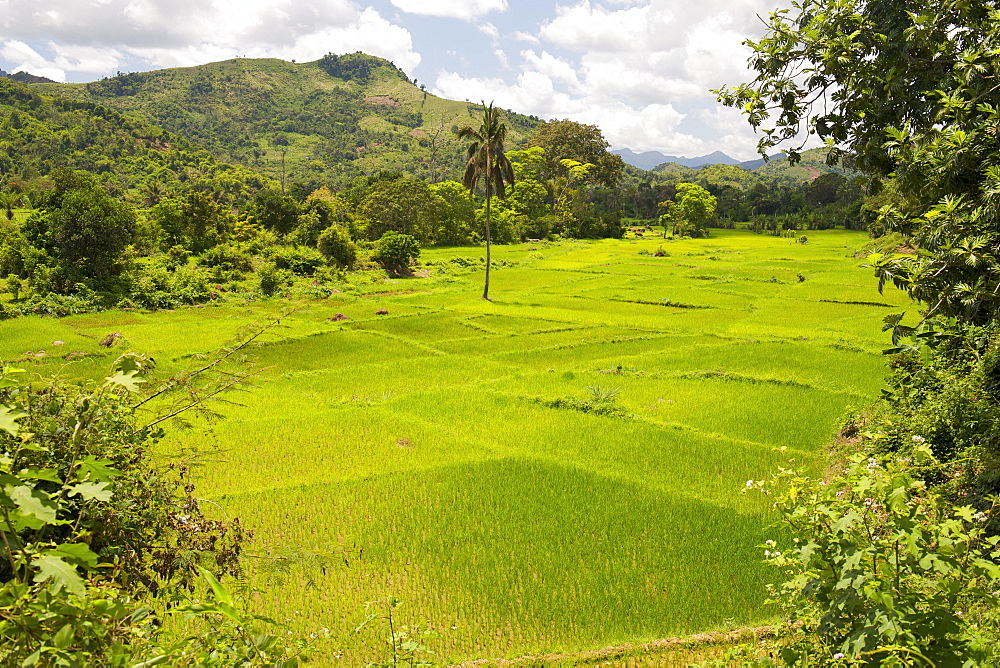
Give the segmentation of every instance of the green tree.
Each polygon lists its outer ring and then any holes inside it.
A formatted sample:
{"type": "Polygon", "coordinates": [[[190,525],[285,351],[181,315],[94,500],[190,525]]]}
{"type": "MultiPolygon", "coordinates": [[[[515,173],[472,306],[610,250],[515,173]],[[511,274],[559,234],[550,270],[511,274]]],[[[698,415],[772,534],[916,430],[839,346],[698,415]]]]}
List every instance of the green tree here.
{"type": "Polygon", "coordinates": [[[548,181],[566,175],[567,168],[562,161],[567,159],[582,163],[589,163],[595,166],[590,176],[595,181],[609,187],[616,187],[621,178],[625,166],[621,157],[608,151],[609,145],[597,126],[583,124],[568,120],[557,120],[542,124],[530,141],[531,147],[540,147],[544,149],[544,166],[543,175],[548,181]]]}
{"type": "Polygon", "coordinates": [[[349,234],[341,225],[334,223],[318,235],[317,248],[325,258],[341,267],[350,267],[356,259],[356,246],[351,240],[349,234]]]}
{"type": "Polygon", "coordinates": [[[86,173],[63,170],[55,175],[55,187],[46,194],[46,204],[42,210],[36,210],[25,223],[25,233],[32,245],[46,252],[52,258],[51,264],[59,269],[54,287],[61,292],[70,291],[78,282],[100,289],[110,289],[109,281],[123,273],[125,250],[135,235],[138,217],[131,206],[113,197],[86,173]]]}
{"type": "Polygon", "coordinates": [[[676,193],[675,200],[665,203],[666,212],[661,216],[665,237],[668,223],[672,228],[672,234],[686,234],[692,236],[699,236],[705,234],[708,223],[714,219],[718,199],[703,187],[693,183],[681,183],[676,186],[676,193]]]}
{"type": "Polygon", "coordinates": [[[236,226],[236,218],[230,209],[214,201],[209,195],[199,192],[190,192],[183,197],[171,197],[163,199],[150,209],[149,217],[163,233],[162,243],[164,248],[180,246],[197,254],[226,241],[236,226]]]}
{"type": "Polygon", "coordinates": [[[473,237],[473,227],[475,223],[476,203],[461,183],[451,180],[430,185],[431,192],[440,199],[440,210],[435,224],[434,237],[435,243],[445,245],[457,245],[470,243],[473,237]]]}
{"type": "Polygon", "coordinates": [[[366,223],[365,235],[372,240],[379,239],[389,230],[412,236],[421,242],[432,242],[434,233],[434,222],[440,210],[440,202],[435,196],[427,183],[416,178],[402,177],[376,181],[363,197],[358,208],[359,213],[366,223]]]}
{"type": "Polygon", "coordinates": [[[288,234],[297,226],[300,209],[298,203],[291,197],[285,194],[278,188],[270,187],[262,190],[255,196],[250,208],[250,212],[254,219],[266,229],[272,230],[280,235],[288,234]]]}
{"type": "Polygon", "coordinates": [[[829,161],[845,158],[871,178],[874,191],[886,177],[894,178],[900,198],[880,211],[883,229],[903,233],[926,252],[910,257],[881,256],[872,259],[881,281],[892,281],[929,306],[925,315],[953,316],[967,322],[986,322],[1000,309],[1000,149],[1000,88],[996,85],[1000,72],[1000,11],[994,2],[950,1],[930,4],[913,0],[800,0],[789,10],[772,13],[765,38],[749,44],[755,52],[749,61],[758,74],[753,82],[718,91],[724,104],[741,108],[752,125],[764,132],[757,146],[763,155],[783,141],[797,140],[805,129],[829,143],[829,161]]]}
{"type": "Polygon", "coordinates": [[[6,217],[11,222],[14,218],[14,207],[18,205],[21,201],[21,196],[19,193],[9,192],[0,192],[0,210],[5,211],[6,217]]]}
{"type": "Polygon", "coordinates": [[[372,257],[375,261],[382,265],[386,270],[396,274],[402,274],[406,272],[411,262],[420,256],[420,248],[416,239],[410,235],[399,233],[393,230],[389,230],[375,243],[375,251],[372,257]]]}
{"type": "Polygon", "coordinates": [[[512,166],[505,154],[505,144],[507,133],[507,125],[500,120],[499,110],[494,108],[492,101],[488,107],[483,103],[484,110],[481,124],[479,128],[468,126],[461,128],[458,133],[459,140],[472,139],[467,149],[467,162],[462,184],[471,192],[475,192],[480,181],[484,183],[486,202],[485,208],[486,256],[485,277],[483,299],[489,300],[490,271],[491,261],[491,232],[490,228],[491,202],[494,195],[502,199],[506,196],[506,184],[514,184],[514,175],[512,166]]]}

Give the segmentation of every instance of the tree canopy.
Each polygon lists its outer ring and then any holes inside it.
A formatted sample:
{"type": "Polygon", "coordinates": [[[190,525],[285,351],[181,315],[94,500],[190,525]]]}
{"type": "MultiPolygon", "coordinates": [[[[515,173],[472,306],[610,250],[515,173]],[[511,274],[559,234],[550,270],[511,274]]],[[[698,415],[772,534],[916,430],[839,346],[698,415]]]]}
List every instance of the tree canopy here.
{"type": "Polygon", "coordinates": [[[589,163],[595,166],[592,176],[593,180],[607,187],[615,187],[621,178],[624,167],[624,163],[620,156],[608,152],[609,145],[599,127],[566,120],[557,120],[542,124],[530,141],[529,145],[544,148],[544,177],[550,180],[566,174],[566,168],[562,161],[567,159],[583,163],[589,163]]]}
{"type": "Polygon", "coordinates": [[[771,13],[767,34],[758,42],[747,42],[755,51],[750,63],[757,72],[755,81],[719,91],[722,102],[742,109],[753,126],[764,132],[757,148],[763,153],[808,131],[828,142],[831,160],[847,160],[870,177],[873,192],[888,178],[895,182],[899,197],[880,211],[885,229],[909,236],[925,253],[915,257],[873,257],[881,281],[892,281],[929,306],[925,315],[944,315],[978,323],[993,319],[1000,306],[1000,172],[1000,88],[997,84],[1000,67],[1000,10],[997,3],[956,0],[930,4],[909,0],[800,0],[790,9],[771,13]]]}

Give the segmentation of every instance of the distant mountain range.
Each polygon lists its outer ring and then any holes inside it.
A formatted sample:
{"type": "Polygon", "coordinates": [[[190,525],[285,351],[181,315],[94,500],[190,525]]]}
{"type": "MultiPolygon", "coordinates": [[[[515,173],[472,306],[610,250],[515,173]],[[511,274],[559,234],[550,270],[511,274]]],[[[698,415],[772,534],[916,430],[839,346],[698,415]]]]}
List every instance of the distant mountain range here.
{"type": "Polygon", "coordinates": [[[693,158],[666,155],[656,151],[650,151],[638,153],[626,148],[613,150],[612,152],[620,155],[625,162],[645,170],[651,170],[662,165],[671,163],[690,168],[698,168],[715,164],[736,165],[751,170],[757,169],[766,163],[762,158],[750,161],[739,161],[720,151],[716,151],[710,154],[693,158]]]}

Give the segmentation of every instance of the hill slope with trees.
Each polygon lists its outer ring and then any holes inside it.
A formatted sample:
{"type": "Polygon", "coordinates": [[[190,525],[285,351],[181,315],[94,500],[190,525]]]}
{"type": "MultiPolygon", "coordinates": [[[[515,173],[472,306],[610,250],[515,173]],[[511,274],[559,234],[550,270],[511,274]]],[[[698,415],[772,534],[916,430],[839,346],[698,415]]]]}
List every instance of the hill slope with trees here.
{"type": "MultiPolygon", "coordinates": [[[[358,176],[389,169],[400,170],[431,182],[458,177],[464,161],[454,130],[473,122],[482,109],[479,105],[442,99],[430,94],[389,61],[359,53],[338,56],[330,54],[314,62],[296,63],[273,59],[234,59],[193,67],[124,74],[85,84],[39,84],[36,89],[78,100],[98,103],[145,119],[200,144],[222,159],[250,166],[288,184],[297,183],[310,190],[323,184],[342,187],[358,176]]],[[[524,143],[541,120],[506,111],[512,146],[524,143]]]]}

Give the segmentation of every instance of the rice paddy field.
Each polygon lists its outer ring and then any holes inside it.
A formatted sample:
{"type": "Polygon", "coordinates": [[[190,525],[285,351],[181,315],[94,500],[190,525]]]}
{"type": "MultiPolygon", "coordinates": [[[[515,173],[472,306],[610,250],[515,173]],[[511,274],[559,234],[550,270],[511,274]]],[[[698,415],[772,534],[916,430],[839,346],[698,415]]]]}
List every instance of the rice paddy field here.
{"type": "MultiPolygon", "coordinates": [[[[909,305],[902,292],[878,294],[871,274],[852,253],[866,241],[860,232],[808,232],[809,244],[739,231],[716,231],[705,240],[611,240],[494,247],[493,302],[480,300],[482,273],[453,258],[481,258],[480,248],[429,249],[422,253],[429,277],[369,282],[306,304],[252,345],[257,365],[268,367],[256,389],[219,408],[227,419],[187,430],[173,429],[160,445],[163,459],[198,451],[198,490],[221,516],[238,516],[254,533],[250,571],[255,612],[281,620],[297,635],[317,633],[318,665],[357,665],[387,657],[387,626],[376,622],[355,633],[369,602],[399,599],[393,624],[432,629],[440,636],[427,642],[438,664],[586,649],[763,623],[772,615],[764,603],[767,578],[760,545],[773,534],[769,501],[742,488],[790,464],[819,473],[822,457],[849,406],[863,406],[877,394],[884,374],[882,318],[909,305]],[[596,395],[613,396],[616,416],[580,410],[596,395]]],[[[97,377],[125,347],[155,356],[164,372],[192,364],[192,355],[213,351],[247,325],[278,314],[287,304],[276,300],[152,313],[112,312],[57,319],[26,318],[0,323],[0,358],[44,372],[97,377]],[[122,346],[109,353],[95,343],[113,330],[123,334],[122,346]]]]}

